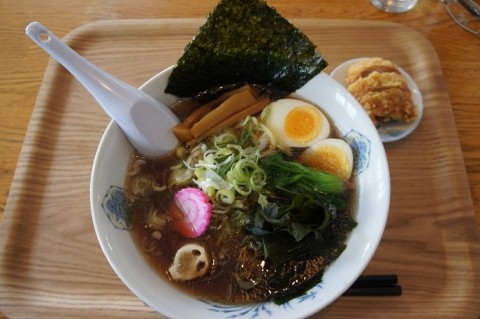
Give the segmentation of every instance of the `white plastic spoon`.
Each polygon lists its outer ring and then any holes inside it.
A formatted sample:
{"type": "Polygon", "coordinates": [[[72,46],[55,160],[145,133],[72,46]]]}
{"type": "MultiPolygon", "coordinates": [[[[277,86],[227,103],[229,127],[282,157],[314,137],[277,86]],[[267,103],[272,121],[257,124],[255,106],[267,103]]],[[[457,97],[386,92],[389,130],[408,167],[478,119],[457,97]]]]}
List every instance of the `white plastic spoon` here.
{"type": "Polygon", "coordinates": [[[75,76],[99,103],[107,114],[118,124],[137,151],[146,156],[160,156],[172,151],[178,142],[171,130],[179,121],[173,112],[166,106],[140,90],[115,78],[88,61],[66,45],[45,27],[37,22],[32,22],[26,28],[26,34],[36,43],[75,76]]]}

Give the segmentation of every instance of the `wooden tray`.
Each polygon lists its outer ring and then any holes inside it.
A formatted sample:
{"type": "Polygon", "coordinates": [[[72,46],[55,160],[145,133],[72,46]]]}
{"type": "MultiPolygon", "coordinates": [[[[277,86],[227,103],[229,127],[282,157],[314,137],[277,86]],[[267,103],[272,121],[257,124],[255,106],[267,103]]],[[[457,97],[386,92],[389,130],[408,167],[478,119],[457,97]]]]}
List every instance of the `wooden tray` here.
{"type": "MultiPolygon", "coordinates": [[[[478,296],[480,291],[479,244],[470,192],[449,99],[436,53],[428,41],[416,32],[399,24],[380,22],[328,20],[291,20],[315,42],[330,64],[326,72],[347,59],[366,56],[378,56],[392,60],[406,70],[417,82],[424,96],[425,115],[418,129],[406,139],[386,145],[391,172],[392,190],[390,215],[383,239],[375,256],[365,273],[372,274],[397,273],[404,291],[401,297],[342,297],[313,317],[318,318],[478,318],[480,311],[478,296]]],[[[109,120],[86,90],[64,69],[51,60],[46,71],[18,164],[0,231],[0,311],[11,318],[103,318],[159,318],[158,314],[145,305],[126,288],[108,264],[97,242],[90,216],[89,199],[90,172],[97,145],[109,120]]],[[[175,63],[203,20],[177,20],[104,21],[86,25],[74,31],[65,38],[66,42],[97,65],[129,83],[138,86],[164,68],[175,63]]]]}

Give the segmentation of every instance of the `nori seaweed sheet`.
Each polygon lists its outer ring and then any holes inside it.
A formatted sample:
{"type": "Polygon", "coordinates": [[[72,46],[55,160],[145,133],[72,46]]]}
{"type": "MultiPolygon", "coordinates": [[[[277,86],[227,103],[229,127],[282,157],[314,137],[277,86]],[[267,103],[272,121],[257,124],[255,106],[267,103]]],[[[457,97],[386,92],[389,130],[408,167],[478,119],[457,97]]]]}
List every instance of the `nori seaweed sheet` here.
{"type": "Polygon", "coordinates": [[[261,85],[278,92],[291,93],[301,87],[328,65],[313,43],[299,30],[284,18],[273,8],[268,6],[264,0],[221,0],[213,11],[208,16],[205,24],[200,28],[198,33],[186,47],[184,53],[175,66],[169,79],[165,92],[180,97],[191,97],[201,92],[227,85],[248,83],[261,85]]]}

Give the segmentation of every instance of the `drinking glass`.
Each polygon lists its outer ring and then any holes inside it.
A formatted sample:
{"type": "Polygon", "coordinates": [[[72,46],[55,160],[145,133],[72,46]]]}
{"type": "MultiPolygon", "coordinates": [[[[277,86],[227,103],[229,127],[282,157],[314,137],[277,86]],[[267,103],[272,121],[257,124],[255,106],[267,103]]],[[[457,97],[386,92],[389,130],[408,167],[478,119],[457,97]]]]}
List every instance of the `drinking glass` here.
{"type": "Polygon", "coordinates": [[[396,14],[405,12],[411,10],[416,4],[418,0],[371,0],[372,5],[376,7],[377,8],[390,13],[396,13],[396,14]]]}
{"type": "Polygon", "coordinates": [[[445,5],[447,11],[451,18],[460,26],[464,29],[476,35],[480,35],[480,16],[473,14],[466,9],[464,4],[463,6],[458,0],[441,0],[445,5]]]}

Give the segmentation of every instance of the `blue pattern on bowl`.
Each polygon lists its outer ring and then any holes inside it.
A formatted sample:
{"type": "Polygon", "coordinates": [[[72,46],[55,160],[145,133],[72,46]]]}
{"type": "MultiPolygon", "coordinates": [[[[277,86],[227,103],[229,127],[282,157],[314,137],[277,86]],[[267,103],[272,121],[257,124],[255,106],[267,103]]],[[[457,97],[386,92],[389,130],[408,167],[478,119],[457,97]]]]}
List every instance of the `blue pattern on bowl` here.
{"type": "Polygon", "coordinates": [[[128,218],[127,213],[127,205],[124,194],[123,188],[116,186],[111,185],[106,194],[102,202],[102,207],[105,213],[111,222],[116,228],[124,230],[128,230],[132,227],[131,223],[128,218]]]}
{"type": "Polygon", "coordinates": [[[371,147],[370,144],[370,140],[361,133],[354,130],[352,130],[344,136],[344,140],[351,146],[353,152],[354,158],[354,174],[359,175],[368,168],[370,160],[370,151],[371,147]]]}
{"type": "Polygon", "coordinates": [[[253,319],[261,316],[263,317],[266,315],[270,317],[274,314],[274,309],[279,307],[289,311],[295,311],[296,307],[301,306],[302,302],[314,299],[321,288],[321,284],[318,284],[305,294],[287,302],[281,305],[277,305],[273,303],[261,303],[246,305],[229,305],[217,304],[202,300],[201,301],[209,306],[208,310],[217,313],[222,313],[226,315],[225,319],[243,318],[244,319],[253,319]]]}

